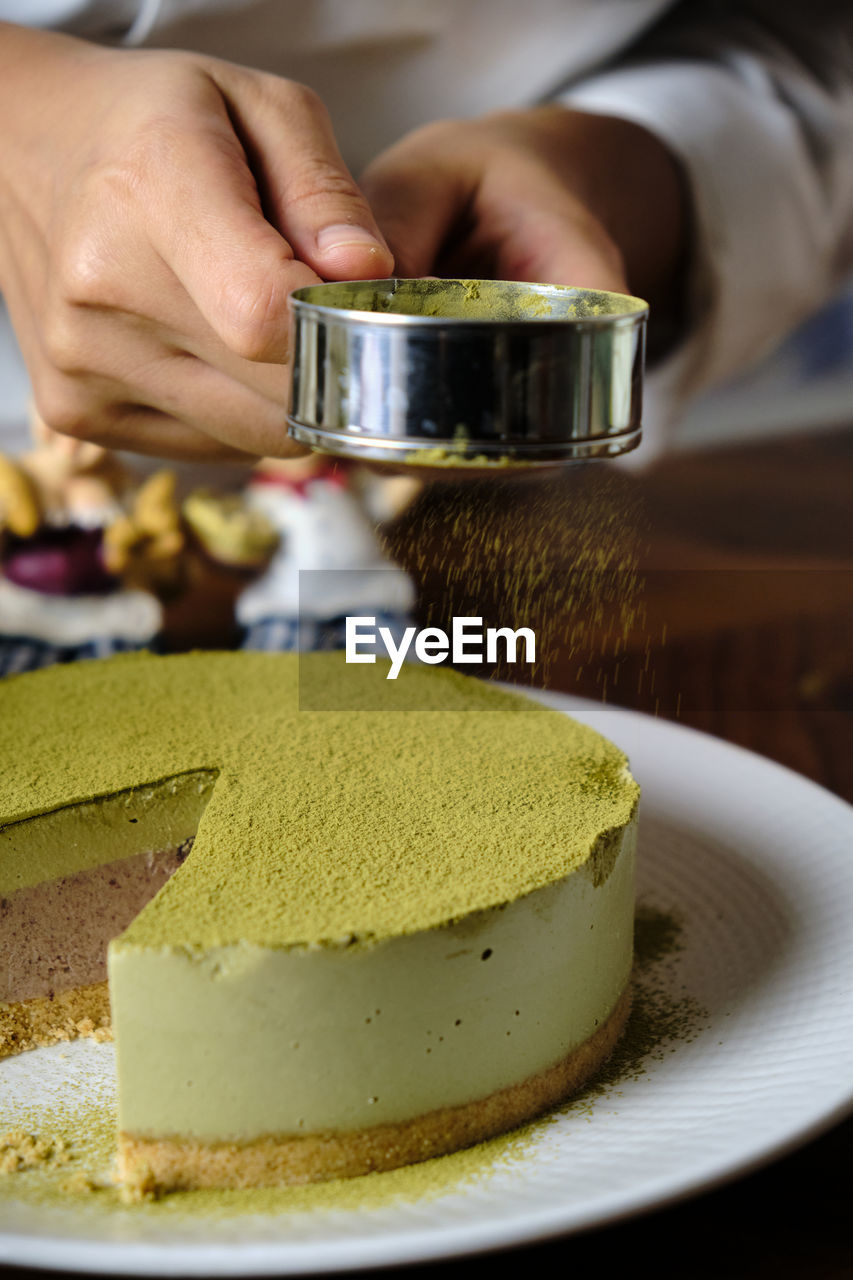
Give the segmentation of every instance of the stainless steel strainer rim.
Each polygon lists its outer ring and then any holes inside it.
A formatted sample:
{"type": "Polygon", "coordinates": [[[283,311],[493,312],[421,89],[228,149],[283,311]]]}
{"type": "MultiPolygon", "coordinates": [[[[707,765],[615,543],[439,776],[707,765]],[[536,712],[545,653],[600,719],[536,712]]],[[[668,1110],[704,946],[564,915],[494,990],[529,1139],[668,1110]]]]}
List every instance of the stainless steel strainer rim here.
{"type": "Polygon", "coordinates": [[[303,443],[345,456],[444,466],[478,463],[484,466],[527,466],[622,454],[636,447],[640,438],[646,306],[640,299],[600,291],[513,282],[427,279],[362,281],[310,286],[294,293],[294,374],[289,429],[303,443]],[[471,314],[447,314],[441,307],[462,310],[467,297],[471,314]],[[439,308],[439,315],[409,309],[417,305],[439,308]],[[559,307],[575,314],[552,314],[559,307]]]}

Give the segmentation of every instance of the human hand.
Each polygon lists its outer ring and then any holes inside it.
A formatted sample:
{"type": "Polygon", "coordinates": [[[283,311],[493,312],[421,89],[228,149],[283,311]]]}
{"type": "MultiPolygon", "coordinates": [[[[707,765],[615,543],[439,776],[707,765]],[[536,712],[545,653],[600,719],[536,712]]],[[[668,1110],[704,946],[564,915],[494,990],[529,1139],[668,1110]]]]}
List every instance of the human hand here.
{"type": "Polygon", "coordinates": [[[398,274],[476,277],[556,283],[635,293],[647,299],[658,316],[673,308],[684,241],[684,195],[677,165],[661,143],[641,128],[624,121],[552,106],[497,114],[470,121],[444,121],[416,130],[377,158],[362,177],[362,188],[395,256],[398,274]]]}
{"type": "Polygon", "coordinates": [[[324,107],[311,92],[298,84],[208,58],[182,53],[107,50],[63,36],[0,24],[0,282],[29,368],[36,404],[46,423],[62,432],[115,447],[172,458],[206,459],[303,452],[287,436],[284,415],[288,392],[288,292],[319,280],[388,276],[394,264],[365,200],[342,161],[324,107]]]}

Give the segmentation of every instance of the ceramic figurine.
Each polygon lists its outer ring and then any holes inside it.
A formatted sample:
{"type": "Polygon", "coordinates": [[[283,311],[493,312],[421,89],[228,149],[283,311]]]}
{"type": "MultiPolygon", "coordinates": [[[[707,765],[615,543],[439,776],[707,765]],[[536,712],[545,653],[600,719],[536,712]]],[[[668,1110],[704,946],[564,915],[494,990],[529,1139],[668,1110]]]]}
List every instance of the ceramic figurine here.
{"type": "Polygon", "coordinates": [[[172,573],[183,541],[172,496],[167,472],[151,477],[133,497],[127,473],[115,456],[100,446],[63,437],[33,417],[34,449],[14,460],[0,456],[0,674],[5,675],[69,661],[152,646],[162,626],[162,607],[151,589],[172,573]]]}
{"type": "MultiPolygon", "coordinates": [[[[244,630],[244,648],[271,650],[306,650],[344,648],[345,618],[349,615],[370,615],[397,636],[411,623],[410,612],[416,598],[410,577],[388,558],[377,532],[374,511],[388,519],[399,507],[403,491],[398,487],[392,503],[386,494],[384,508],[375,492],[373,505],[366,495],[373,487],[358,468],[318,453],[302,458],[289,460],[264,459],[254,470],[245,496],[250,508],[264,515],[279,533],[279,545],[265,571],[241,593],[236,606],[237,617],[244,630]]],[[[406,487],[406,501],[413,491],[406,487]]],[[[377,479],[380,489],[386,482],[377,479]]]]}

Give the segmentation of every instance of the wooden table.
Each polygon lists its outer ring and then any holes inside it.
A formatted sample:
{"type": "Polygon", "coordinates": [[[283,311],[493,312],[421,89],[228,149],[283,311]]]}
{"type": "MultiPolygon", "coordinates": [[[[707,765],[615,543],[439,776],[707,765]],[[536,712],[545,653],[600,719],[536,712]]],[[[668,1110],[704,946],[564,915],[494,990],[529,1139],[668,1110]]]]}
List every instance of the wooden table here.
{"type": "MultiPolygon", "coordinates": [[[[633,511],[620,527],[635,536],[645,616],[617,641],[606,618],[594,659],[579,664],[562,646],[548,676],[552,687],[669,717],[773,758],[853,802],[853,428],[844,431],[671,457],[644,474],[610,474],[598,499],[605,512],[633,511]]],[[[853,1274],[853,1238],[850,1209],[853,1120],[848,1120],[797,1152],[729,1186],[629,1222],[515,1251],[510,1264],[532,1274],[607,1274],[647,1263],[652,1274],[692,1280],[732,1276],[779,1280],[848,1280],[853,1274]]],[[[447,490],[426,496],[395,533],[395,546],[414,564],[419,557],[410,550],[440,537],[441,513],[458,507],[457,495],[447,490]]],[[[553,509],[540,516],[549,536],[547,547],[540,538],[534,554],[547,561],[549,580],[571,571],[571,540],[558,535],[553,509]]],[[[457,602],[500,618],[502,583],[469,576],[457,602]]],[[[549,501],[572,522],[572,502],[589,511],[587,486],[602,481],[567,477],[549,501]]],[[[427,614],[437,620],[445,607],[431,560],[422,572],[427,584],[427,614]]],[[[424,1269],[449,1278],[494,1265],[463,1260],[424,1269]]],[[[511,524],[520,496],[504,490],[489,499],[511,524]]],[[[453,537],[445,532],[444,559],[453,561],[453,537]]]]}
{"type": "MultiPolygon", "coordinates": [[[[556,481],[480,485],[476,537],[468,497],[456,485],[431,487],[388,533],[389,543],[419,581],[421,618],[437,623],[462,612],[483,616],[489,625],[536,623],[548,637],[547,681],[553,687],[672,718],[779,760],[853,802],[853,428],[843,431],[668,458],[646,473],[584,467],[556,481]],[[633,589],[636,608],[630,617],[618,603],[591,621],[585,594],[606,584],[633,589]]],[[[726,1187],[627,1223],[518,1250],[508,1260],[537,1275],[648,1266],[655,1276],[846,1280],[853,1275],[849,1170],[853,1157],[853,1121],[847,1121],[794,1154],[726,1187]]],[[[491,1273],[495,1259],[474,1259],[424,1267],[422,1273],[448,1277],[491,1273]]],[[[227,635],[229,580],[218,583],[213,620],[227,635]]],[[[175,615],[176,641],[198,642],[175,615]]],[[[0,1280],[34,1273],[0,1268],[0,1280]]]]}

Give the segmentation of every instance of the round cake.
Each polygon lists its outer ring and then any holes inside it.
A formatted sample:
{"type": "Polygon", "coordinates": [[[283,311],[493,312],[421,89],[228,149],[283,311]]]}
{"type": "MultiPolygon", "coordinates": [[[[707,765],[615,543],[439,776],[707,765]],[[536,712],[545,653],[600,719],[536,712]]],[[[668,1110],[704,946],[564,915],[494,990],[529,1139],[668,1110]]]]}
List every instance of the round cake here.
{"type": "Polygon", "coordinates": [[[514,1126],[570,1094],[610,1053],[628,1016],[634,906],[633,869],[638,791],[619,748],[566,716],[452,671],[409,667],[392,683],[384,665],[348,667],[342,654],[289,655],[206,653],[170,657],[134,656],[61,667],[0,682],[0,1054],[96,1030],[107,1021],[106,948],[118,1071],[120,1164],[124,1177],[164,1188],[265,1185],[353,1175],[440,1155],[514,1126]]]}

